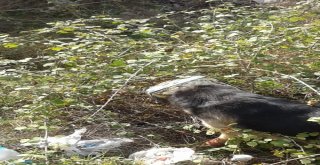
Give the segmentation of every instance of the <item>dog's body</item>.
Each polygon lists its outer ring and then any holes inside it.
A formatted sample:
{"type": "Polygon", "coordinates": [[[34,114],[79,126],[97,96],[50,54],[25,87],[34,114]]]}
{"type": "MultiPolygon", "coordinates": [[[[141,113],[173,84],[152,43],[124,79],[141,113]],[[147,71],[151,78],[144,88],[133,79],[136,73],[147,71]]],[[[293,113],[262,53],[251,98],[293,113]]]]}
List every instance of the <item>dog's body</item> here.
{"type": "Polygon", "coordinates": [[[318,123],[307,121],[310,117],[315,117],[320,116],[320,108],[310,106],[297,102],[279,98],[268,97],[243,91],[231,86],[208,79],[198,79],[169,88],[162,89],[161,93],[165,95],[167,100],[173,105],[184,110],[186,112],[197,117],[208,127],[221,129],[222,135],[217,140],[211,142],[213,143],[220,143],[226,141],[228,137],[226,132],[233,126],[241,128],[252,129],[258,131],[262,131],[274,133],[280,133],[284,135],[295,135],[304,132],[320,132],[320,126],[318,123]]]}
{"type": "Polygon", "coordinates": [[[290,101],[283,99],[263,96],[242,91],[236,88],[226,85],[213,84],[209,85],[198,85],[176,91],[168,98],[171,104],[182,108],[189,113],[196,116],[206,124],[212,127],[222,129],[228,127],[234,123],[236,127],[253,129],[253,130],[284,134],[285,135],[295,135],[302,132],[320,132],[320,125],[314,122],[306,121],[311,117],[320,116],[320,109],[296,102],[290,101]]]}

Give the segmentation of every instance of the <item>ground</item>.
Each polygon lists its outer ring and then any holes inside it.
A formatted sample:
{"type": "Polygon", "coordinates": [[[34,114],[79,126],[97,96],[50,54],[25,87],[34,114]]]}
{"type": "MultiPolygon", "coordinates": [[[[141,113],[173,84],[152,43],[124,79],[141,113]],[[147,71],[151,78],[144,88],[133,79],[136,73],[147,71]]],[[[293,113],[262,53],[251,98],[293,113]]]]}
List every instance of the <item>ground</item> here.
{"type": "MultiPolygon", "coordinates": [[[[38,10],[15,10],[22,5],[3,5],[9,11],[0,13],[5,24],[0,24],[0,125],[2,129],[0,136],[0,144],[30,155],[27,157],[40,164],[48,160],[57,164],[73,164],[77,162],[96,163],[100,158],[67,157],[60,151],[51,152],[45,156],[43,150],[31,147],[22,147],[21,143],[39,137],[43,137],[46,131],[51,136],[71,134],[75,129],[86,127],[88,131],[82,138],[89,139],[116,137],[131,137],[135,142],[127,145],[118,150],[105,154],[103,161],[110,164],[114,161],[119,163],[132,152],[156,146],[189,147],[215,161],[228,160],[233,153],[246,153],[256,157],[251,163],[271,163],[306,156],[311,156],[319,152],[319,144],[314,138],[315,134],[302,134],[297,137],[286,137],[243,130],[241,136],[230,140],[226,146],[221,148],[212,148],[202,145],[205,141],[218,135],[213,135],[194,118],[167,104],[157,103],[144,93],[147,88],[166,80],[171,80],[181,76],[204,75],[235,86],[243,90],[270,96],[280,97],[307,102],[320,99],[316,93],[306,86],[289,77],[293,76],[316,89],[320,86],[319,75],[319,34],[320,28],[318,6],[311,2],[297,4],[293,1],[267,6],[260,6],[256,4],[219,2],[158,0],[150,1],[121,1],[117,0],[107,3],[97,0],[96,3],[76,5],[72,4],[59,6],[43,3],[24,5],[24,9],[31,5],[38,10]],[[119,91],[104,108],[98,111],[117,91],[119,91]],[[55,6],[52,11],[47,8],[55,6]],[[114,156],[112,161],[109,156],[114,156]]],[[[292,161],[287,164],[310,164],[320,160],[310,158],[292,161]]]]}

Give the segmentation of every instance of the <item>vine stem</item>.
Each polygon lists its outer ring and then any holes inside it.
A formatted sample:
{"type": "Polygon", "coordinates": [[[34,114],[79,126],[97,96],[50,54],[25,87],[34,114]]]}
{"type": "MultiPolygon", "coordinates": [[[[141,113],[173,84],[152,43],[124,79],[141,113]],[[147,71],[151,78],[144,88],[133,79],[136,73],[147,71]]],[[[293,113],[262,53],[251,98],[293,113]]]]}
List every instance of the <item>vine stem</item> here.
{"type": "Polygon", "coordinates": [[[46,118],[44,122],[45,132],[44,140],[45,142],[44,150],[45,158],[45,164],[47,165],[51,164],[49,163],[48,154],[48,144],[49,146],[48,141],[48,130],[47,126],[48,118],[46,118]]]}
{"type": "Polygon", "coordinates": [[[253,68],[254,70],[258,70],[262,71],[269,72],[280,75],[291,78],[292,79],[293,79],[309,88],[309,89],[313,91],[318,95],[320,96],[320,92],[315,89],[303,81],[293,76],[281,73],[274,71],[265,70],[263,69],[253,68]]]}
{"type": "Polygon", "coordinates": [[[106,101],[104,105],[103,105],[91,115],[88,117],[90,118],[94,116],[108,105],[118,93],[121,90],[126,86],[131,79],[138,75],[139,72],[141,71],[147,66],[151,64],[157,60],[152,60],[152,61],[146,64],[140,68],[126,80],[124,84],[113,93],[110,98],[106,101]]]}
{"type": "Polygon", "coordinates": [[[275,165],[287,163],[291,161],[304,159],[308,158],[312,158],[315,157],[320,156],[320,154],[315,154],[311,155],[298,158],[289,159],[282,161],[270,164],[268,165],[275,165]]]}

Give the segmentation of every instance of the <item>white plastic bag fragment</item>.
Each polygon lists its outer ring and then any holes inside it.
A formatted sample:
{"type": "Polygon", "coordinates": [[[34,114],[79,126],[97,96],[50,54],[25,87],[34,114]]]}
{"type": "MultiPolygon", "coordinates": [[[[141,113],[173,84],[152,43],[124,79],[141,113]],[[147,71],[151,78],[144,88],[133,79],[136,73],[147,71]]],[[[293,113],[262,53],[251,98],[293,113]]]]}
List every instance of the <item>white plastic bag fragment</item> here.
{"type": "MultiPolygon", "coordinates": [[[[82,129],[75,130],[73,134],[67,136],[57,137],[49,137],[47,138],[47,142],[49,146],[59,146],[63,148],[64,146],[69,147],[67,146],[72,146],[79,142],[81,140],[82,134],[84,134],[85,133],[87,129],[86,128],[82,128],[82,129]]],[[[39,145],[42,147],[43,147],[44,144],[39,145]]]]}
{"type": "Polygon", "coordinates": [[[19,157],[19,153],[11,149],[10,149],[0,146],[0,161],[6,161],[16,159],[20,158],[19,157]]]}
{"type": "Polygon", "coordinates": [[[147,165],[168,165],[183,161],[191,161],[195,159],[196,158],[195,153],[195,151],[189,148],[175,148],[170,147],[166,148],[154,148],[147,150],[140,151],[132,154],[129,157],[129,159],[133,159],[136,162],[142,162],[147,165]]]}
{"type": "Polygon", "coordinates": [[[233,158],[232,156],[231,161],[246,162],[251,160],[252,158],[253,160],[253,156],[244,154],[239,154],[237,155],[233,155],[233,158]]]}
{"type": "Polygon", "coordinates": [[[83,129],[74,130],[76,131],[72,134],[67,136],[64,136],[48,137],[47,140],[43,139],[42,138],[40,142],[34,143],[25,143],[21,145],[28,146],[37,146],[41,148],[45,147],[46,143],[49,147],[53,147],[58,148],[65,151],[67,155],[74,155],[76,154],[84,156],[93,155],[98,155],[101,153],[107,152],[111,150],[112,149],[120,147],[123,143],[126,143],[133,142],[133,140],[126,138],[121,138],[101,139],[85,140],[81,140],[82,135],[86,132],[86,128],[81,128],[83,129]]]}
{"type": "Polygon", "coordinates": [[[253,1],[258,3],[261,4],[265,4],[278,3],[282,1],[283,0],[253,0],[253,1]]]}
{"type": "Polygon", "coordinates": [[[61,136],[51,137],[47,137],[47,139],[42,138],[37,140],[36,142],[27,142],[20,144],[23,146],[36,146],[42,148],[46,146],[46,145],[49,146],[53,147],[62,148],[65,146],[75,145],[75,144],[81,140],[82,134],[86,132],[86,128],[82,128],[82,129],[75,130],[74,133],[67,136],[61,136]]]}
{"type": "Polygon", "coordinates": [[[127,143],[133,142],[133,140],[126,138],[115,138],[111,139],[106,139],[86,140],[81,140],[77,143],[67,148],[65,148],[65,150],[68,155],[72,155],[77,154],[84,156],[93,155],[99,155],[100,153],[107,152],[115,148],[117,148],[121,146],[122,144],[127,143]]]}
{"type": "Polygon", "coordinates": [[[167,81],[159,84],[155,86],[153,86],[146,90],[146,93],[150,95],[152,93],[174,86],[188,82],[203,78],[205,77],[203,76],[192,76],[187,78],[181,79],[176,79],[171,81],[167,81]]]}

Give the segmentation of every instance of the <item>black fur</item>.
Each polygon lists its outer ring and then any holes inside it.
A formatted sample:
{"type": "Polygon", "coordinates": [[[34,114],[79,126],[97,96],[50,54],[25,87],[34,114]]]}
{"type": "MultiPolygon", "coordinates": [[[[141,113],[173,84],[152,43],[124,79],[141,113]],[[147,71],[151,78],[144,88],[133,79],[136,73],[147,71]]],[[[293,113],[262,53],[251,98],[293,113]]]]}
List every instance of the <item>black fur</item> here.
{"type": "MultiPolygon", "coordinates": [[[[318,123],[306,121],[311,117],[320,116],[320,108],[316,107],[311,107],[301,103],[278,98],[269,97],[242,91],[231,86],[213,83],[208,85],[192,85],[189,87],[180,89],[176,91],[168,98],[171,104],[175,105],[182,108],[189,113],[208,123],[215,122],[224,122],[223,119],[232,119],[231,122],[235,122],[237,127],[275,133],[280,133],[286,135],[295,135],[302,132],[320,132],[320,126],[318,123]]],[[[233,124],[228,121],[227,124],[233,124]]]]}

